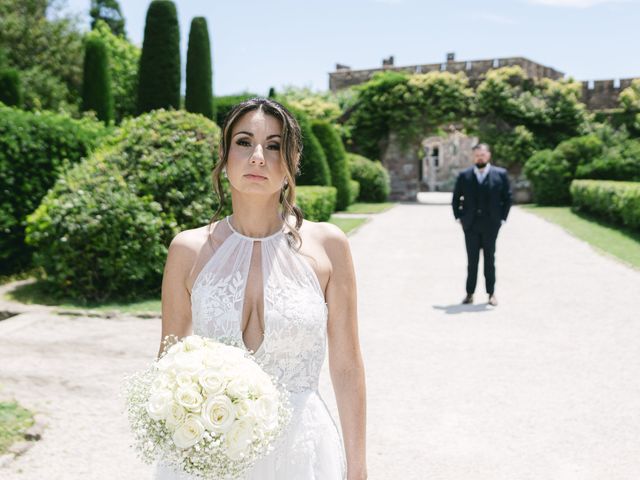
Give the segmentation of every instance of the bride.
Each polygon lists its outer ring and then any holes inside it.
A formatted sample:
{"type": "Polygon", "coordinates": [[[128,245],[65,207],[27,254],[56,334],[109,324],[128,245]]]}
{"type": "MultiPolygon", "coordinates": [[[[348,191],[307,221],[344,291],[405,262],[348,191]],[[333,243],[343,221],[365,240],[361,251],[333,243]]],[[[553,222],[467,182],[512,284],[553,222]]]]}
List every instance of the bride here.
{"type": "MultiPolygon", "coordinates": [[[[306,221],[295,203],[295,176],[299,172],[302,147],[300,128],[294,117],[284,106],[270,99],[254,98],[237,105],[230,111],[222,128],[218,162],[213,171],[214,186],[220,202],[214,221],[222,208],[225,200],[220,177],[224,174],[230,182],[232,214],[202,227],[181,232],[171,241],[165,266],[162,287],[162,339],[169,335],[184,337],[192,333],[230,341],[246,349],[289,390],[294,414],[276,449],[258,461],[247,474],[246,479],[259,480],[361,480],[367,478],[365,447],[366,402],[364,369],[358,336],[355,274],[348,240],[345,234],[332,223],[306,221]],[[318,380],[327,345],[330,374],[338,407],[342,437],[318,390],[318,380]]],[[[156,480],[187,480],[189,476],[159,461],[155,475],[156,480]]]]}

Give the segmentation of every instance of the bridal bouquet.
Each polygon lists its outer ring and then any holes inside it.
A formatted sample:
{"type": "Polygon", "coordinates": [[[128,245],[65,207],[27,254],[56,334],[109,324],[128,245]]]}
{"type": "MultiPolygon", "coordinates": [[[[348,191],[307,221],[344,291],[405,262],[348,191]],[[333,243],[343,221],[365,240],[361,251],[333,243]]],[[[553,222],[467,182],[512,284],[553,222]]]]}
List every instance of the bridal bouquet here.
{"type": "Polygon", "coordinates": [[[192,475],[204,478],[239,478],[258,460],[271,451],[291,417],[290,403],[286,390],[282,388],[241,348],[192,334],[171,345],[149,369],[127,376],[124,383],[128,419],[135,441],[133,445],[143,461],[150,464],[160,457],[164,462],[174,465],[192,475]]]}

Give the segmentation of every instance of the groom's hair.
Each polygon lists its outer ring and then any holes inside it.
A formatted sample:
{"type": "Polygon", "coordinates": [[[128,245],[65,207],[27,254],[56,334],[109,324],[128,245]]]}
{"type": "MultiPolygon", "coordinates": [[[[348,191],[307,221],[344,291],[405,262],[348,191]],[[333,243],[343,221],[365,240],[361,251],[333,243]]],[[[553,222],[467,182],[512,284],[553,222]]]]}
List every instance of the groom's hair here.
{"type": "Polygon", "coordinates": [[[474,151],[480,149],[484,149],[488,152],[491,153],[491,151],[489,145],[485,143],[479,143],[472,147],[472,151],[474,151]]]}

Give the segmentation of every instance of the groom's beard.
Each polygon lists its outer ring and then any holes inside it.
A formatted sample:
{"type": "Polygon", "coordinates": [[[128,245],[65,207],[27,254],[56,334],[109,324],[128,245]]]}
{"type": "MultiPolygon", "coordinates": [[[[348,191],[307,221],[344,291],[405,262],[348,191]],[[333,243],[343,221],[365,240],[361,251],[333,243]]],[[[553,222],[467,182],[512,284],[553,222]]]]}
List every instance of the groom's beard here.
{"type": "Polygon", "coordinates": [[[482,169],[488,164],[486,162],[482,163],[484,162],[477,162],[476,164],[477,168],[482,169]]]}

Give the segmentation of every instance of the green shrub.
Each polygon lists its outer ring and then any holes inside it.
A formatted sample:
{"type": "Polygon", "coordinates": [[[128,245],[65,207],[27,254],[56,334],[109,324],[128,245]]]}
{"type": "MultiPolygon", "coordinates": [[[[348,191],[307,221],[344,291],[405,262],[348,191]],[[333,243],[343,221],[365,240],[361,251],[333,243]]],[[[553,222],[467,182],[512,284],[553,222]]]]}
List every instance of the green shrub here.
{"type": "Polygon", "coordinates": [[[83,74],[82,103],[82,111],[92,110],[96,112],[98,119],[108,124],[114,120],[114,107],[108,57],[108,51],[105,43],[97,36],[87,38],[85,49],[84,65],[83,74]]]}
{"type": "Polygon", "coordinates": [[[328,221],[335,210],[337,191],[336,187],[318,186],[296,186],[296,204],[302,211],[306,219],[313,221],[328,221]]]}
{"type": "Polygon", "coordinates": [[[631,139],[627,139],[620,142],[615,143],[604,150],[601,155],[584,164],[580,164],[576,171],[576,177],[582,179],[593,179],[627,181],[640,181],[640,141],[631,139]]]}
{"type": "Polygon", "coordinates": [[[571,168],[569,163],[564,159],[551,150],[547,149],[537,152],[528,159],[523,170],[526,177],[530,180],[532,187],[534,201],[539,204],[544,205],[564,205],[569,204],[570,200],[569,187],[571,180],[571,168]]]}
{"type": "Polygon", "coordinates": [[[571,184],[570,189],[572,200],[572,205],[575,210],[588,212],[629,228],[640,231],[640,182],[630,182],[587,180],[574,180],[571,184]]]}
{"type": "Polygon", "coordinates": [[[350,178],[349,185],[349,205],[353,204],[358,198],[360,191],[360,184],[357,180],[351,179],[350,178]]]}
{"type": "Polygon", "coordinates": [[[209,37],[206,19],[203,17],[196,17],[192,19],[187,53],[186,80],[185,109],[190,112],[199,113],[210,119],[214,119],[215,115],[213,110],[214,106],[212,99],[212,77],[211,54],[209,37]]]}
{"type": "Polygon", "coordinates": [[[139,69],[138,100],[138,114],[161,108],[168,108],[180,109],[180,87],[181,79],[179,43],[180,39],[176,8],[172,0],[153,0],[149,6],[146,18],[143,45],[139,69]]]}
{"type": "Polygon", "coordinates": [[[346,154],[341,138],[335,128],[329,123],[325,121],[316,120],[312,122],[312,130],[319,142],[325,154],[330,169],[331,179],[331,184],[337,188],[337,197],[336,210],[340,211],[346,209],[350,203],[350,176],[349,167],[347,163],[346,154]]]}
{"type": "Polygon", "coordinates": [[[213,103],[216,121],[218,126],[222,127],[225,119],[230,110],[237,104],[259,95],[252,93],[246,92],[240,94],[214,97],[213,103]]]}
{"type": "Polygon", "coordinates": [[[595,134],[591,134],[569,139],[562,142],[555,148],[555,153],[568,162],[572,176],[575,175],[578,166],[588,164],[603,153],[605,146],[604,142],[595,134]]]}
{"type": "Polygon", "coordinates": [[[24,245],[24,230],[26,216],[37,208],[48,189],[52,187],[64,165],[77,163],[97,146],[109,131],[102,123],[90,118],[76,120],[65,114],[57,114],[49,112],[33,113],[0,105],[0,270],[4,273],[13,273],[31,266],[32,249],[24,245]]]}
{"type": "Polygon", "coordinates": [[[19,73],[16,69],[6,68],[0,68],[0,102],[1,102],[8,106],[12,106],[21,107],[22,103],[22,92],[19,73]]]}
{"type": "Polygon", "coordinates": [[[160,109],[141,116],[124,121],[116,134],[108,140],[102,153],[107,161],[118,167],[131,189],[139,196],[149,195],[162,206],[162,214],[165,218],[163,242],[167,245],[178,231],[199,226],[208,221],[218,205],[212,189],[211,172],[217,160],[220,130],[214,123],[199,115],[186,112],[160,109]]]}
{"type": "Polygon", "coordinates": [[[349,153],[347,155],[351,176],[355,180],[359,183],[360,190],[357,199],[363,202],[382,202],[387,201],[390,191],[390,181],[389,174],[385,167],[379,162],[370,160],[357,154],[349,153]]]}
{"type": "MultiPolygon", "coordinates": [[[[31,242],[38,250],[38,263],[45,271],[48,279],[80,299],[102,299],[99,289],[116,297],[129,292],[132,296],[160,292],[162,268],[167,247],[177,232],[207,224],[218,205],[212,190],[210,174],[217,159],[219,129],[214,123],[200,115],[179,111],[161,109],[123,122],[120,128],[100,149],[61,180],[30,219],[31,242]],[[75,258],[83,255],[88,259],[105,257],[124,269],[121,259],[128,258],[135,264],[119,275],[117,269],[101,263],[94,269],[94,282],[88,285],[84,280],[86,265],[75,258]],[[151,238],[150,243],[132,241],[130,230],[139,236],[151,238]],[[148,249],[147,256],[135,258],[142,246],[148,249]],[[62,237],[66,244],[74,245],[73,256],[61,242],[62,237]],[[119,188],[112,189],[106,185],[110,181],[115,182],[119,188]],[[145,211],[153,215],[153,221],[141,215],[145,211]],[[95,241],[85,231],[92,229],[95,241]],[[91,217],[90,225],[79,227],[91,217]],[[142,225],[150,222],[147,232],[142,225]],[[108,210],[113,210],[113,215],[103,214],[108,210]],[[79,210],[89,211],[86,217],[79,210]],[[115,252],[123,249],[122,257],[115,252]],[[74,190],[80,199],[74,199],[74,190]],[[49,259],[55,259],[55,268],[49,259]]],[[[222,211],[222,215],[231,213],[228,204],[222,211]]],[[[224,184],[229,199],[228,183],[224,184]]]]}
{"type": "Polygon", "coordinates": [[[127,300],[156,293],[167,251],[162,242],[161,206],[149,197],[138,197],[128,187],[127,183],[118,170],[101,156],[97,154],[88,161],[76,165],[62,176],[35,212],[28,217],[27,242],[36,248],[34,262],[47,272],[42,285],[55,298],[63,293],[81,300],[100,301],[110,298],[127,300]]]}

